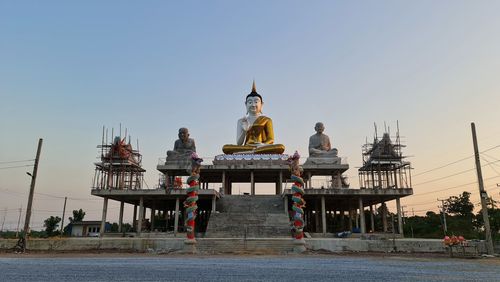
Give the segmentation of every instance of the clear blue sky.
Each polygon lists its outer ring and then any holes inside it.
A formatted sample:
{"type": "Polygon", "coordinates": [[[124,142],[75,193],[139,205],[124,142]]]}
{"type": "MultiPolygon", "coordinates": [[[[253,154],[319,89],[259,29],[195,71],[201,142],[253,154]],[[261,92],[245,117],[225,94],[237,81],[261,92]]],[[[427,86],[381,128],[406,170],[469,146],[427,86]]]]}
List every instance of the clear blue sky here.
{"type": "MultiPolygon", "coordinates": [[[[235,142],[236,120],[244,114],[244,97],[250,90],[253,78],[264,99],[264,112],[274,119],[276,142],[285,144],[287,154],[297,150],[306,156],[308,137],[313,134],[315,122],[322,121],[340,155],[347,158],[351,168],[348,172],[353,187],[358,187],[356,167],[361,166],[361,145],[373,136],[373,122],[382,128],[385,120],[393,133],[398,119],[406,150],[417,174],[472,155],[470,121],[476,121],[481,151],[499,145],[500,63],[500,3],[495,1],[317,1],[310,3],[302,1],[184,1],[180,3],[164,1],[43,1],[0,2],[0,162],[33,159],[38,138],[45,138],[36,191],[61,197],[69,196],[68,210],[85,208],[89,219],[99,219],[102,200],[90,196],[90,185],[103,125],[117,129],[121,123],[135,139],[139,139],[148,185],[153,186],[158,180],[157,160],[173,147],[179,127],[188,127],[201,156],[212,157],[220,153],[222,145],[235,142]]],[[[436,199],[458,194],[465,190],[473,192],[473,202],[479,202],[477,185],[473,184],[443,191],[436,191],[476,181],[474,171],[435,181],[439,178],[473,168],[473,158],[413,178],[415,196],[402,200],[409,210],[436,210],[436,199]]],[[[17,208],[25,207],[29,181],[24,168],[0,169],[0,221],[4,207],[8,209],[6,222],[11,226],[17,224],[17,208]]],[[[62,199],[40,195],[35,200],[34,226],[41,227],[43,219],[62,209],[62,199]]],[[[483,167],[487,190],[498,200],[500,190],[495,187],[500,178],[500,162],[483,167]]],[[[500,159],[500,147],[485,153],[483,163],[500,159]]],[[[115,220],[117,205],[113,202],[110,220],[115,220]]],[[[0,168],[13,165],[0,163],[0,168]]]]}

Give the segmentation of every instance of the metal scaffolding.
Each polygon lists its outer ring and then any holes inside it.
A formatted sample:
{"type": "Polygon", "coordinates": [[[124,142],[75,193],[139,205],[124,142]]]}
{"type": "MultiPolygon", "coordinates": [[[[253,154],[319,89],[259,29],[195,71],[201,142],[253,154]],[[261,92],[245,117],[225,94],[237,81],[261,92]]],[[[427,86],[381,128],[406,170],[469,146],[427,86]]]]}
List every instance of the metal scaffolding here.
{"type": "Polygon", "coordinates": [[[96,147],[100,150],[100,162],[95,163],[95,171],[92,188],[97,189],[142,189],[142,184],[144,180],[143,175],[145,171],[141,166],[142,156],[138,150],[133,149],[129,139],[127,143],[127,137],[121,137],[121,129],[119,136],[115,136],[112,142],[108,141],[108,131],[103,127],[102,143],[96,147]]]}
{"type": "Polygon", "coordinates": [[[393,144],[389,132],[384,132],[382,138],[378,138],[377,134],[375,134],[373,143],[367,143],[362,146],[362,150],[363,166],[358,169],[359,181],[361,188],[381,189],[386,188],[396,189],[401,188],[411,188],[411,163],[404,160],[407,157],[402,155],[402,148],[406,146],[401,144],[398,127],[396,135],[396,140],[393,144]]]}

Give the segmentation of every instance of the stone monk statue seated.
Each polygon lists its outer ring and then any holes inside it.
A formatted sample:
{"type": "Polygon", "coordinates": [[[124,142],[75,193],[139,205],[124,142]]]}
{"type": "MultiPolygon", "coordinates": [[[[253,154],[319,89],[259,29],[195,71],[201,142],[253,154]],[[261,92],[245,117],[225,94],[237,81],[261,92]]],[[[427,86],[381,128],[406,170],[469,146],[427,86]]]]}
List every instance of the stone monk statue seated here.
{"type": "Polygon", "coordinates": [[[252,154],[282,154],[285,149],[284,145],[278,144],[274,144],[274,135],[272,121],[270,118],[262,114],[262,109],[263,103],[261,95],[257,93],[254,81],[252,88],[252,92],[246,96],[245,104],[247,109],[247,115],[237,121],[237,140],[236,145],[223,145],[223,152],[226,154],[245,153],[252,154]]]}
{"type": "Polygon", "coordinates": [[[190,158],[191,154],[196,151],[195,141],[189,137],[189,133],[187,128],[180,128],[178,134],[179,139],[175,141],[174,145],[174,149],[171,151],[167,151],[167,161],[174,160],[185,159],[190,158]]]}
{"type": "Polygon", "coordinates": [[[322,158],[337,157],[338,150],[335,148],[332,149],[329,137],[325,134],[323,134],[324,128],[323,122],[317,122],[315,128],[316,134],[312,135],[309,140],[309,156],[312,158],[322,158]]]}

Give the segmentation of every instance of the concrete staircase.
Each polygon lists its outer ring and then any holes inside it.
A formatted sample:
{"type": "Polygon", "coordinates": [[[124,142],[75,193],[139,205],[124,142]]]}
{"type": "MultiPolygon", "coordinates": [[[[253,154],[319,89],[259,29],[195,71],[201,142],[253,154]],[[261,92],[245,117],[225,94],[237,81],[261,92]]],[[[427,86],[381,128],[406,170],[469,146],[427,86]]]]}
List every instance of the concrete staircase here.
{"type": "Polygon", "coordinates": [[[198,252],[202,254],[222,254],[226,253],[235,254],[250,254],[273,255],[280,255],[292,253],[294,245],[293,240],[290,236],[290,238],[217,238],[198,238],[196,246],[198,252]]]}
{"type": "Polygon", "coordinates": [[[291,231],[289,219],[286,214],[285,216],[283,199],[278,195],[257,195],[253,196],[243,195],[226,195],[217,202],[217,213],[213,213],[210,218],[205,236],[205,238],[291,238],[291,231]]]}

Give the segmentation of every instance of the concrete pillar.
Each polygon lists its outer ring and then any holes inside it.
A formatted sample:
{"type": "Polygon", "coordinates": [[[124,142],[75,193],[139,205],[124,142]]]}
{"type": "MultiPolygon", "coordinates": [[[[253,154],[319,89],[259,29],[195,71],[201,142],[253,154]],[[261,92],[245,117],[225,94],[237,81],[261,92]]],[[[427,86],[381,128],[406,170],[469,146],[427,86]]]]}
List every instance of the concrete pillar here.
{"type": "Polygon", "coordinates": [[[342,175],[339,171],[337,174],[337,188],[341,188],[342,186],[341,181],[341,177],[342,175]]]}
{"type": "Polygon", "coordinates": [[[135,229],[137,233],[138,228],[137,227],[137,206],[138,205],[134,204],[133,217],[133,226],[135,229]]]}
{"type": "Polygon", "coordinates": [[[216,195],[213,195],[212,202],[212,213],[215,213],[216,211],[216,195]]]}
{"type": "Polygon", "coordinates": [[[164,211],[165,227],[165,232],[169,231],[168,230],[169,222],[169,218],[168,211],[169,210],[165,209],[164,209],[163,213],[164,211]]]}
{"type": "Polygon", "coordinates": [[[382,219],[383,227],[383,231],[386,232],[388,231],[387,214],[387,207],[384,201],[382,204],[382,219]]]}
{"type": "Polygon", "coordinates": [[[341,208],[339,212],[340,220],[340,226],[341,230],[339,231],[345,231],[344,221],[345,219],[344,220],[345,215],[345,211],[342,209],[341,208]]]}
{"type": "Polygon", "coordinates": [[[349,216],[348,225],[349,231],[352,231],[353,229],[353,210],[349,209],[349,216]]]}
{"type": "Polygon", "coordinates": [[[365,218],[363,202],[362,198],[360,196],[359,201],[359,214],[360,220],[361,234],[365,234],[366,232],[366,227],[365,218]]]}
{"type": "Polygon", "coordinates": [[[308,187],[306,188],[311,189],[312,187],[312,173],[310,172],[308,172],[308,179],[307,183],[308,181],[308,187]]]}
{"type": "Polygon", "coordinates": [[[288,197],[286,194],[284,197],[284,211],[286,216],[289,216],[288,207],[288,197]]]}
{"type": "Polygon", "coordinates": [[[323,195],[321,198],[321,207],[322,225],[322,229],[323,235],[326,235],[327,230],[326,221],[326,209],[325,198],[323,195]]]}
{"type": "Polygon", "coordinates": [[[105,226],[107,213],[108,199],[107,197],[104,197],[103,208],[102,213],[102,217],[100,229],[100,237],[103,237],[105,230],[105,226]]]}
{"type": "Polygon", "coordinates": [[[374,232],[375,232],[374,216],[373,207],[373,205],[370,205],[370,221],[371,231],[374,232]]]}
{"type": "Polygon", "coordinates": [[[176,237],[178,231],[179,215],[179,203],[180,201],[178,197],[176,199],[175,208],[174,225],[174,237],[176,237]]]}
{"type": "Polygon", "coordinates": [[[227,190],[226,183],[226,174],[224,169],[222,172],[222,189],[224,192],[224,194],[229,194],[227,190]]]}
{"type": "Polygon", "coordinates": [[[398,187],[397,174],[397,170],[394,170],[393,177],[394,181],[394,185],[397,190],[398,187]]]}
{"type": "Polygon", "coordinates": [[[314,213],[315,219],[314,217],[315,225],[315,232],[318,233],[320,232],[320,209],[321,209],[320,205],[320,201],[319,199],[315,201],[315,206],[314,213]]]}
{"type": "Polygon", "coordinates": [[[403,235],[403,225],[401,209],[400,198],[396,198],[397,213],[398,227],[398,233],[402,235],[403,235]]]}
{"type": "Polygon", "coordinates": [[[143,219],[144,217],[144,200],[142,196],[140,197],[139,206],[139,216],[137,222],[137,235],[139,236],[141,235],[143,219]]]}
{"type": "Polygon", "coordinates": [[[358,221],[359,217],[358,210],[357,209],[353,210],[355,222],[356,229],[357,227],[359,230],[360,225],[359,227],[359,219],[358,221]]]}
{"type": "Polygon", "coordinates": [[[250,176],[251,191],[251,195],[255,195],[255,185],[254,176],[254,172],[253,170],[249,173],[251,173],[250,176]]]}
{"type": "Polygon", "coordinates": [[[123,219],[124,207],[124,202],[122,201],[121,200],[120,207],[119,219],[118,226],[118,232],[122,232],[123,219]]]}
{"type": "Polygon", "coordinates": [[[155,218],[156,210],[155,203],[153,200],[151,211],[150,219],[151,229],[150,231],[153,231],[154,229],[155,218]]]}
{"type": "Polygon", "coordinates": [[[164,181],[165,187],[166,191],[167,190],[169,189],[171,184],[170,181],[168,173],[164,173],[165,177],[165,183],[164,181]]]}
{"type": "Polygon", "coordinates": [[[283,182],[282,177],[283,177],[282,175],[282,171],[280,171],[279,174],[278,178],[276,182],[276,187],[275,194],[277,195],[281,195],[282,191],[282,180],[283,182]]]}

